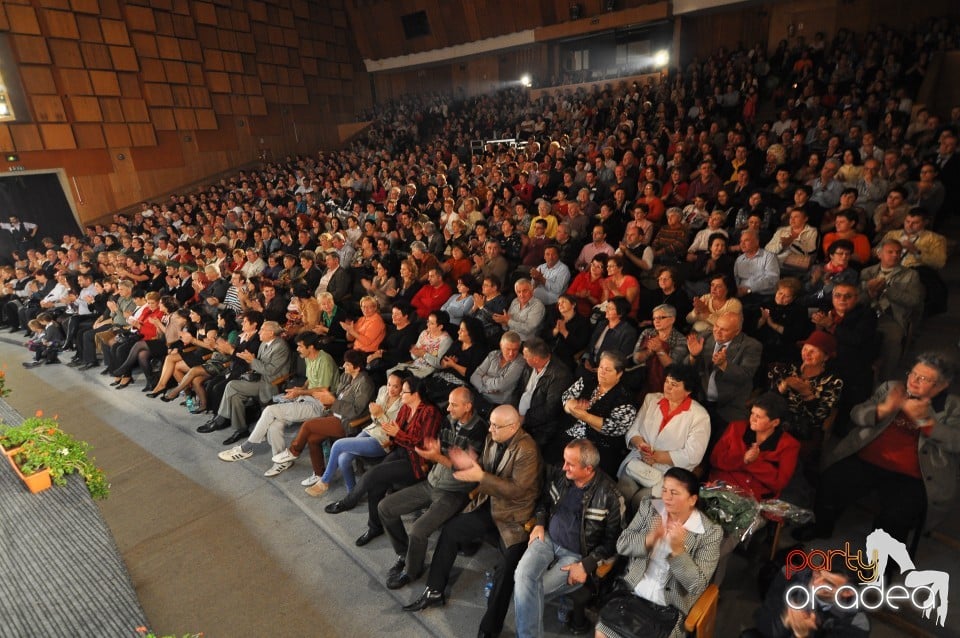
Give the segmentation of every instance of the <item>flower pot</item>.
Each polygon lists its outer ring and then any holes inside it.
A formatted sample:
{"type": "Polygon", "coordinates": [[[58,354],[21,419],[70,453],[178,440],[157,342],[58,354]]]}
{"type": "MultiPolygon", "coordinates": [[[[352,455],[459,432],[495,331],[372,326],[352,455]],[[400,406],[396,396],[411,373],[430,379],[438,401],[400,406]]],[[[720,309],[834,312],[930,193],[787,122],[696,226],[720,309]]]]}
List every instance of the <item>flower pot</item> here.
{"type": "Polygon", "coordinates": [[[29,475],[24,475],[21,471],[14,458],[20,448],[14,448],[5,452],[10,463],[20,479],[27,487],[30,492],[35,494],[51,487],[52,483],[50,473],[48,469],[43,469],[29,475]]]}

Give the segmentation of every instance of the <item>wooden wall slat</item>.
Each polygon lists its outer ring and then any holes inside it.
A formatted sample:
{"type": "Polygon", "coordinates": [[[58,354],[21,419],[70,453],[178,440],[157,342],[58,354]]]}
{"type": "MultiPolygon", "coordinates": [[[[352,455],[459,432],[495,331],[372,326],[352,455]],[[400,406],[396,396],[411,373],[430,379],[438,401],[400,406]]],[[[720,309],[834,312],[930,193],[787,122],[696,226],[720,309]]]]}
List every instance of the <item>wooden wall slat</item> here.
{"type": "Polygon", "coordinates": [[[104,40],[100,25],[100,21],[96,16],[84,15],[77,15],[76,20],[80,39],[84,41],[102,43],[104,40]]]}
{"type": "Polygon", "coordinates": [[[130,38],[125,25],[122,21],[114,20],[100,19],[100,28],[103,34],[104,43],[115,45],[130,45],[130,38]]]}
{"type": "Polygon", "coordinates": [[[78,148],[84,149],[91,148],[106,148],[106,143],[102,128],[100,124],[73,124],[73,131],[76,140],[78,148]]]}
{"type": "Polygon", "coordinates": [[[127,98],[141,98],[140,81],[138,73],[120,72],[117,75],[122,97],[127,98]]]}
{"type": "Polygon", "coordinates": [[[49,64],[52,60],[46,42],[42,37],[36,36],[17,34],[11,34],[11,40],[12,44],[17,53],[17,57],[21,63],[49,64]]]}
{"type": "Polygon", "coordinates": [[[131,145],[135,147],[154,147],[156,144],[156,134],[153,125],[148,123],[134,123],[128,125],[131,138],[131,145]]]}
{"type": "Polygon", "coordinates": [[[151,33],[131,33],[130,37],[137,53],[141,56],[156,58],[160,57],[155,36],[151,33]]]}
{"type": "Polygon", "coordinates": [[[18,34],[41,35],[40,25],[35,10],[30,6],[20,6],[11,4],[6,6],[6,15],[12,32],[18,34]]]}
{"type": "Polygon", "coordinates": [[[119,71],[139,71],[139,66],[135,50],[131,47],[121,46],[109,46],[109,52],[113,68],[119,71]]]}
{"type": "Polygon", "coordinates": [[[54,65],[59,67],[74,68],[79,68],[84,66],[84,61],[81,56],[79,42],[72,40],[52,39],[47,41],[52,55],[54,65]]]}
{"type": "Polygon", "coordinates": [[[63,103],[59,95],[33,95],[31,99],[33,114],[36,121],[41,122],[66,122],[67,118],[63,103]]]}
{"type": "Polygon", "coordinates": [[[63,91],[69,96],[80,95],[92,95],[93,91],[92,84],[89,77],[89,73],[83,69],[57,69],[63,91]]]}
{"type": "Polygon", "coordinates": [[[138,31],[142,31],[151,33],[156,32],[156,23],[153,12],[150,8],[136,6],[128,4],[125,8],[126,22],[130,29],[138,31]]]}
{"type": "Polygon", "coordinates": [[[111,123],[120,123],[125,122],[124,113],[120,99],[116,98],[101,98],[97,101],[99,102],[103,121],[111,123]]]}
{"type": "Polygon", "coordinates": [[[74,11],[81,13],[94,14],[110,14],[112,18],[116,15],[111,12],[111,2],[104,2],[102,4],[96,0],[70,0],[70,8],[74,11]]]}
{"type": "Polygon", "coordinates": [[[173,110],[170,108],[150,108],[151,120],[157,130],[176,130],[176,123],[173,114],[173,110]]]}
{"type": "Polygon", "coordinates": [[[32,95],[44,95],[57,94],[58,90],[50,66],[21,65],[19,70],[22,83],[26,92],[32,95]]]}
{"type": "Polygon", "coordinates": [[[116,96],[120,96],[120,88],[116,73],[112,71],[101,71],[89,70],[90,77],[95,93],[99,95],[116,96]]]}
{"type": "Polygon", "coordinates": [[[114,68],[108,46],[103,44],[80,42],[80,49],[85,67],[89,69],[110,69],[114,68]]]}
{"type": "Polygon", "coordinates": [[[121,99],[120,102],[125,122],[132,123],[149,122],[150,118],[148,109],[145,101],[141,99],[121,99]]]}
{"type": "Polygon", "coordinates": [[[51,37],[74,39],[80,39],[80,34],[75,15],[72,12],[51,10],[44,10],[42,13],[47,29],[47,34],[51,37]]]}
{"type": "Polygon", "coordinates": [[[103,123],[104,135],[108,148],[125,148],[131,146],[131,138],[129,129],[127,125],[122,123],[103,123]]]}
{"type": "Polygon", "coordinates": [[[43,149],[42,139],[37,125],[29,123],[8,124],[13,141],[14,150],[19,151],[37,151],[43,149]]]}
{"type": "Polygon", "coordinates": [[[68,124],[40,124],[39,126],[45,149],[50,150],[62,150],[77,149],[77,144],[71,126],[68,124]]]}
{"type": "Polygon", "coordinates": [[[73,114],[73,120],[79,122],[101,122],[103,118],[99,100],[95,97],[89,96],[71,95],[68,100],[68,104],[73,114]]]}

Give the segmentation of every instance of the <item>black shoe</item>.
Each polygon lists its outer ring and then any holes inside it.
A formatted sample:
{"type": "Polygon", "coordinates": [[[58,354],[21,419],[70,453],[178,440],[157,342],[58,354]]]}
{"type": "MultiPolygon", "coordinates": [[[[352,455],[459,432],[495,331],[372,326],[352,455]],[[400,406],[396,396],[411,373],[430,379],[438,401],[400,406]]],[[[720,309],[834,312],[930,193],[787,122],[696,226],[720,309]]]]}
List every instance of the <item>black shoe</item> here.
{"type": "Polygon", "coordinates": [[[329,504],[324,508],[324,512],[332,514],[337,514],[354,509],[351,507],[349,507],[341,500],[329,504]]]}
{"type": "Polygon", "coordinates": [[[114,385],[116,390],[124,389],[133,383],[132,378],[129,378],[125,381],[121,381],[117,383],[110,385],[114,385]]]}
{"type": "Polygon", "coordinates": [[[368,544],[374,539],[384,534],[383,530],[379,531],[374,531],[368,528],[361,536],[357,538],[355,542],[356,546],[360,547],[364,546],[368,544]]]}
{"type": "Polygon", "coordinates": [[[93,363],[87,363],[82,365],[78,367],[78,370],[82,371],[86,371],[94,368],[99,364],[95,362],[93,363]]]}
{"type": "Polygon", "coordinates": [[[225,429],[229,427],[230,423],[229,421],[217,415],[212,418],[195,430],[199,433],[209,433],[225,429]]]}
{"type": "Polygon", "coordinates": [[[387,579],[386,586],[387,588],[393,590],[400,589],[409,584],[414,580],[406,571],[402,571],[396,575],[392,575],[387,579]]]}
{"type": "Polygon", "coordinates": [[[229,437],[222,442],[223,445],[231,445],[239,442],[249,436],[249,430],[237,430],[229,437]]]}
{"type": "Polygon", "coordinates": [[[29,362],[23,362],[23,367],[28,368],[33,368],[42,365],[42,361],[31,361],[29,362]]]}
{"type": "Polygon", "coordinates": [[[111,376],[112,374],[111,370],[110,368],[106,368],[100,372],[101,377],[102,376],[111,376]]]}
{"type": "Polygon", "coordinates": [[[172,396],[174,397],[169,397],[168,395],[162,392],[161,391],[162,396],[160,396],[161,401],[166,402],[170,402],[175,401],[178,395],[172,396]]]}
{"type": "Polygon", "coordinates": [[[71,361],[67,363],[67,366],[73,368],[78,368],[84,365],[85,365],[82,360],[76,359],[72,359],[71,361]]]}
{"type": "Polygon", "coordinates": [[[146,389],[143,391],[147,392],[146,396],[149,398],[156,398],[160,396],[160,395],[164,393],[164,390],[154,391],[149,391],[146,389]]]}
{"type": "Polygon", "coordinates": [[[441,606],[445,604],[445,597],[443,592],[437,591],[427,587],[417,599],[407,605],[403,606],[403,611],[421,611],[434,606],[441,606]]]}
{"type": "Polygon", "coordinates": [[[388,573],[388,577],[393,577],[398,575],[405,570],[405,558],[399,555],[395,563],[390,569],[388,573]]]}
{"type": "Polygon", "coordinates": [[[594,625],[584,618],[582,624],[576,624],[573,619],[573,615],[572,613],[567,625],[567,630],[574,635],[582,635],[593,631],[594,625]]]}

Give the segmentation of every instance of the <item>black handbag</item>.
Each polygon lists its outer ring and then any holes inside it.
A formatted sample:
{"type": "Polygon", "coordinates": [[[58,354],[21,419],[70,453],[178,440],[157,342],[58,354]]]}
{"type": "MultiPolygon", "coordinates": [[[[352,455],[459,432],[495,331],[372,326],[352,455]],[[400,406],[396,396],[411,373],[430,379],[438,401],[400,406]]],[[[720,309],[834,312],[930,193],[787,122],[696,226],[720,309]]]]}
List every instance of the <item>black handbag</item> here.
{"type": "Polygon", "coordinates": [[[640,597],[628,590],[616,591],[600,611],[599,621],[618,635],[627,638],[668,638],[676,625],[680,613],[673,607],[658,605],[640,597]]]}

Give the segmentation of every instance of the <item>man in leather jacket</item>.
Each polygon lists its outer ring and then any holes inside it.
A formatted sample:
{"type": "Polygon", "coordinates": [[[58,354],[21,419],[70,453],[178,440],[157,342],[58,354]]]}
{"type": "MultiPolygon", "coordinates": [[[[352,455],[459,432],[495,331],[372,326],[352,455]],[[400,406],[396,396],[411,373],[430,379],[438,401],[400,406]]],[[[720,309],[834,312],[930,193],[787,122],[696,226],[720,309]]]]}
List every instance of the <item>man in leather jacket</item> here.
{"type": "Polygon", "coordinates": [[[613,481],[599,469],[599,453],[591,440],[581,439],[570,442],[564,450],[562,468],[548,468],[541,498],[535,513],[536,523],[531,532],[528,547],[516,569],[514,597],[517,635],[522,638],[543,636],[543,601],[578,590],[590,578],[596,576],[598,567],[615,559],[617,540],[623,528],[625,508],[623,498],[613,481]]]}

